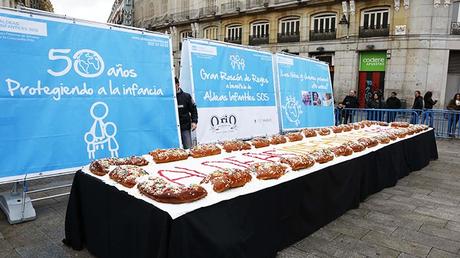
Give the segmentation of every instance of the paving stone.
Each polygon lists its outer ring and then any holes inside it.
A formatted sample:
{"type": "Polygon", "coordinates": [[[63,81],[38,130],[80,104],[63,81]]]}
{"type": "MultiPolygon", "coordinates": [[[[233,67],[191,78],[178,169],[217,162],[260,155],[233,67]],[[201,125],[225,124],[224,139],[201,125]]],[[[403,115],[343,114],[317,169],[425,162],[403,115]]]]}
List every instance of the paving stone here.
{"type": "Polygon", "coordinates": [[[460,242],[460,232],[438,227],[432,225],[426,224],[425,224],[418,230],[421,232],[435,236],[439,237],[458,242],[460,242]]]}
{"type": "Polygon", "coordinates": [[[415,199],[411,196],[412,197],[400,196],[394,196],[390,199],[400,203],[404,203],[417,206],[418,207],[436,208],[439,207],[440,204],[426,200],[419,199],[415,199]]]}
{"type": "Polygon", "coordinates": [[[313,254],[308,254],[298,249],[293,247],[288,247],[290,248],[287,248],[277,254],[277,258],[316,258],[319,257],[313,254]]]}
{"type": "Polygon", "coordinates": [[[341,234],[341,233],[336,231],[332,231],[328,229],[325,228],[327,227],[323,227],[312,234],[312,236],[316,237],[329,241],[331,241],[341,234]]]}
{"type": "Polygon", "coordinates": [[[13,250],[13,247],[7,240],[3,239],[1,240],[0,241],[0,252],[3,251],[13,250]]]}
{"type": "Polygon", "coordinates": [[[373,221],[366,218],[362,218],[351,216],[346,214],[337,219],[340,221],[344,221],[352,225],[368,229],[379,232],[385,234],[391,234],[394,230],[398,229],[396,225],[388,225],[373,221]]]}
{"type": "Polygon", "coordinates": [[[394,236],[390,236],[376,232],[372,231],[362,238],[363,241],[371,242],[369,243],[380,245],[402,252],[422,257],[425,257],[430,251],[431,247],[414,242],[402,239],[394,236]]]}
{"type": "Polygon", "coordinates": [[[451,253],[434,248],[432,248],[432,249],[427,257],[430,258],[456,258],[460,257],[460,255],[451,253]]]}
{"type": "MultiPolygon", "coordinates": [[[[412,192],[404,191],[396,189],[396,185],[395,187],[383,189],[382,192],[384,192],[393,195],[392,197],[401,196],[409,197],[412,196],[413,193],[412,192]]],[[[399,181],[398,184],[399,186],[399,181]]]]}
{"type": "Polygon", "coordinates": [[[48,244],[30,245],[26,246],[17,248],[15,249],[18,254],[22,257],[31,257],[37,258],[41,257],[46,258],[52,258],[57,257],[55,258],[65,257],[67,256],[66,252],[60,247],[52,243],[46,243],[48,244]]]}
{"type": "Polygon", "coordinates": [[[431,216],[436,217],[447,220],[451,220],[456,222],[460,222],[460,214],[452,214],[452,213],[441,210],[437,209],[439,208],[434,209],[422,207],[420,207],[414,210],[414,211],[418,213],[431,216]]]}
{"type": "Polygon", "coordinates": [[[340,233],[359,239],[365,235],[371,230],[369,229],[363,228],[346,222],[342,220],[340,221],[337,220],[330,223],[323,228],[325,228],[331,231],[339,232],[340,233]]]}
{"type": "Polygon", "coordinates": [[[348,211],[347,212],[346,214],[352,215],[358,217],[363,217],[369,213],[371,211],[363,207],[359,207],[358,209],[352,209],[348,211]]]}
{"type": "Polygon", "coordinates": [[[391,235],[399,238],[431,247],[435,247],[441,250],[457,253],[460,249],[460,242],[452,241],[447,239],[416,231],[403,228],[400,227],[391,235]]]}
{"type": "Polygon", "coordinates": [[[36,227],[32,226],[30,226],[26,231],[16,232],[12,235],[7,238],[7,240],[12,246],[16,248],[21,247],[32,245],[36,245],[45,244],[51,242],[51,238],[50,240],[43,232],[39,231],[36,227]]]}
{"type": "Polygon", "coordinates": [[[400,202],[393,200],[392,200],[373,199],[366,202],[367,203],[373,203],[382,206],[390,207],[394,210],[405,210],[412,211],[416,209],[417,207],[417,206],[410,204],[400,202]]]}
{"type": "Polygon", "coordinates": [[[448,221],[446,220],[430,216],[417,213],[413,212],[401,211],[396,211],[391,214],[391,215],[408,220],[410,220],[420,222],[424,224],[427,224],[436,226],[440,228],[445,227],[448,221]]]}
{"type": "Polygon", "coordinates": [[[67,255],[68,257],[83,258],[93,258],[96,257],[89,253],[87,249],[80,250],[78,251],[72,249],[66,246],[64,246],[61,242],[61,245],[56,244],[61,247],[67,255]]]}
{"type": "Polygon", "coordinates": [[[337,238],[334,241],[337,245],[345,250],[355,251],[367,257],[397,257],[399,253],[398,251],[379,245],[373,244],[351,237],[344,235],[342,235],[337,238]]]}
{"type": "Polygon", "coordinates": [[[423,224],[423,222],[412,220],[406,219],[404,218],[378,212],[372,211],[365,217],[370,220],[389,225],[396,225],[400,227],[406,227],[412,229],[418,230],[423,224]]]}
{"type": "Polygon", "coordinates": [[[447,229],[455,231],[460,232],[460,223],[452,221],[448,221],[446,225],[446,227],[447,229]]]}
{"type": "MultiPolygon", "coordinates": [[[[428,195],[433,196],[435,196],[436,197],[449,199],[458,200],[460,199],[460,189],[457,191],[442,192],[436,191],[434,191],[428,195]]],[[[459,205],[458,203],[457,206],[459,205]]]]}
{"type": "Polygon", "coordinates": [[[417,256],[404,253],[402,253],[397,257],[400,258],[419,258],[417,256]]]}
{"type": "Polygon", "coordinates": [[[443,198],[430,195],[414,194],[412,197],[412,198],[422,200],[440,204],[450,206],[456,206],[458,205],[460,201],[458,200],[447,198],[443,198]]]}
{"type": "Polygon", "coordinates": [[[392,194],[382,191],[377,193],[376,193],[370,196],[368,199],[388,199],[393,196],[392,194]]]}
{"type": "Polygon", "coordinates": [[[357,253],[358,252],[344,250],[336,245],[332,242],[323,240],[315,237],[310,236],[295,244],[295,247],[301,250],[307,252],[305,253],[319,254],[336,257],[366,257],[357,253]]]}
{"type": "Polygon", "coordinates": [[[0,250],[0,257],[11,258],[23,258],[13,249],[11,250],[0,250]]]}

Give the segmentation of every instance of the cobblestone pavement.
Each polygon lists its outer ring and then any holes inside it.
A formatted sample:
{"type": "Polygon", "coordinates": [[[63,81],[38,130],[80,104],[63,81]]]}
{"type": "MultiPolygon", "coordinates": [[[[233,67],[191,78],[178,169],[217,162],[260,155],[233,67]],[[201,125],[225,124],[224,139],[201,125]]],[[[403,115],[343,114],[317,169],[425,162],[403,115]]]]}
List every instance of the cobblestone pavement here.
{"type": "MultiPolygon", "coordinates": [[[[277,258],[333,257],[460,257],[460,140],[438,140],[439,160],[431,162],[429,166],[400,180],[395,187],[385,189],[371,196],[356,209],[350,211],[311,235],[279,253],[277,258]]],[[[93,257],[87,250],[75,251],[63,245],[61,241],[64,237],[64,219],[68,197],[62,197],[33,203],[37,213],[37,220],[16,225],[9,225],[3,213],[0,211],[0,257],[93,257]]],[[[57,179],[47,179],[31,183],[31,190],[40,186],[72,181],[71,175],[57,179]]],[[[0,191],[6,191],[10,186],[2,185],[0,191]]],[[[34,194],[33,199],[42,195],[34,194]]]]}

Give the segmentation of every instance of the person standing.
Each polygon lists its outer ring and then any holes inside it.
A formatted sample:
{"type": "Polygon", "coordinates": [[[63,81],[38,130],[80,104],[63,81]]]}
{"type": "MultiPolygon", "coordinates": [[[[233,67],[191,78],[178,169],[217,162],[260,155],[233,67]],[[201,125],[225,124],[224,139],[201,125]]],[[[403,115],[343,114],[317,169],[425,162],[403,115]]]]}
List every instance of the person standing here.
{"type": "MultiPolygon", "coordinates": [[[[342,102],[338,105],[340,109],[341,108],[358,108],[358,100],[356,96],[356,92],[354,90],[350,90],[349,95],[346,96],[342,102]]],[[[346,124],[353,121],[353,111],[351,110],[343,110],[344,122],[346,124]]]]}
{"type": "Polygon", "coordinates": [[[422,121],[422,123],[426,123],[424,122],[429,119],[429,126],[432,127],[433,127],[433,113],[432,111],[433,107],[437,102],[437,100],[433,100],[432,98],[432,94],[433,95],[431,91],[427,91],[429,92],[426,92],[423,99],[424,99],[424,111],[422,121]]]}
{"type": "MultiPolygon", "coordinates": [[[[401,102],[399,98],[397,98],[397,93],[395,92],[391,92],[391,96],[386,100],[386,108],[389,109],[400,109],[401,107],[401,102]]],[[[397,112],[395,111],[388,111],[387,118],[387,122],[394,122],[396,118],[397,112]]]]}
{"type": "Polygon", "coordinates": [[[421,92],[417,90],[416,92],[415,90],[415,95],[414,102],[412,108],[413,110],[414,108],[415,112],[412,116],[411,121],[412,124],[416,124],[418,121],[418,119],[423,108],[423,99],[421,95],[421,92]]]}
{"type": "Polygon", "coordinates": [[[448,131],[449,137],[454,137],[456,132],[457,122],[459,121],[460,115],[460,93],[456,93],[458,94],[455,94],[453,99],[449,101],[449,104],[447,105],[447,109],[451,111],[448,115],[448,131]]]}
{"type": "MultiPolygon", "coordinates": [[[[370,109],[381,109],[384,107],[384,103],[381,98],[378,92],[374,92],[371,99],[368,101],[367,106],[370,109]]],[[[383,117],[382,111],[380,110],[369,110],[368,113],[367,119],[369,120],[373,120],[380,121],[383,117]]]]}
{"type": "Polygon", "coordinates": [[[184,149],[189,149],[192,145],[191,135],[191,131],[194,131],[197,127],[198,119],[198,115],[196,105],[191,96],[191,95],[185,92],[180,88],[180,84],[178,78],[175,78],[176,93],[176,97],[178,106],[178,110],[180,126],[182,143],[184,149]]]}

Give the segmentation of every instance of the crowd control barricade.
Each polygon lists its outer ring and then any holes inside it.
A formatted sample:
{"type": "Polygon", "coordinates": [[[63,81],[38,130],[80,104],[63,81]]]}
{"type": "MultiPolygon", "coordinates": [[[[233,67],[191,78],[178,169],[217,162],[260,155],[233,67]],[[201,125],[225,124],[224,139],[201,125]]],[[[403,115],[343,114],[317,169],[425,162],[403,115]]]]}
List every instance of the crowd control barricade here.
{"type": "Polygon", "coordinates": [[[422,112],[420,123],[425,124],[435,129],[435,133],[436,137],[445,138],[460,137],[460,132],[459,128],[460,120],[459,122],[460,116],[460,111],[449,110],[435,109],[427,109],[422,112]]]}
{"type": "Polygon", "coordinates": [[[336,123],[339,124],[358,122],[365,120],[369,120],[391,122],[397,121],[400,122],[408,122],[414,124],[418,124],[421,118],[422,114],[422,110],[404,109],[371,109],[349,108],[336,108],[336,123]]]}
{"type": "Polygon", "coordinates": [[[369,120],[389,122],[407,122],[413,124],[426,124],[434,129],[436,137],[443,138],[460,138],[460,111],[436,109],[426,109],[422,110],[406,109],[370,109],[348,108],[336,108],[335,111],[336,125],[341,124],[357,122],[365,120],[369,120]]]}

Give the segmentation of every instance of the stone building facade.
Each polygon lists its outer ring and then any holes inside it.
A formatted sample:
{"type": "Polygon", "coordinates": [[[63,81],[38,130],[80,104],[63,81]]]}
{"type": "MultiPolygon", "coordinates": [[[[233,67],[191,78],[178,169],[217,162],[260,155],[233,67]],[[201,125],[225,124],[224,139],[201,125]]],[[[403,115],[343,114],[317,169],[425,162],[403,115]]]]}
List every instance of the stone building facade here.
{"type": "Polygon", "coordinates": [[[45,11],[52,12],[54,11],[52,4],[49,0],[0,0],[0,6],[12,8],[14,8],[18,5],[22,5],[26,7],[37,9],[45,11]]]}
{"type": "MultiPolygon", "coordinates": [[[[351,0],[344,1],[334,0],[200,0],[116,0],[113,9],[123,13],[124,6],[128,3],[127,12],[131,18],[127,23],[120,14],[117,21],[113,19],[109,21],[156,31],[170,33],[173,39],[174,58],[177,72],[179,71],[181,42],[186,37],[205,38],[250,46],[275,52],[284,51],[303,56],[314,57],[330,63],[333,81],[335,98],[341,100],[351,88],[358,91],[361,105],[365,106],[366,94],[376,90],[383,92],[385,99],[392,91],[396,91],[407,107],[411,107],[414,91],[419,90],[423,93],[433,91],[434,98],[439,100],[439,104],[434,108],[443,108],[456,92],[460,92],[460,28],[459,1],[449,0],[351,0]]],[[[110,17],[115,17],[115,10],[110,17]]]]}

